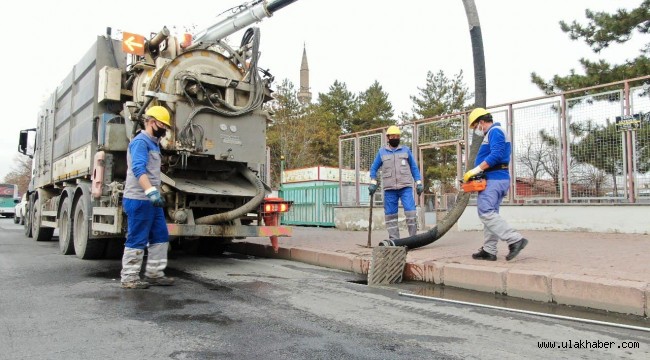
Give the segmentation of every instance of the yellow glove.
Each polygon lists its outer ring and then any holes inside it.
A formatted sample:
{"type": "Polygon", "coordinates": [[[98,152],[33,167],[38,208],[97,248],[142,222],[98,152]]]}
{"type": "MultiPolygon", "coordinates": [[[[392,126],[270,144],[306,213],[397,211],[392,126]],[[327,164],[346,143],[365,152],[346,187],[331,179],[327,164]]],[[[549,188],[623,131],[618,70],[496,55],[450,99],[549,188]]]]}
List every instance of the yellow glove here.
{"type": "Polygon", "coordinates": [[[469,181],[470,178],[483,172],[483,171],[479,166],[476,167],[470,170],[465,173],[463,179],[465,183],[469,181]]]}

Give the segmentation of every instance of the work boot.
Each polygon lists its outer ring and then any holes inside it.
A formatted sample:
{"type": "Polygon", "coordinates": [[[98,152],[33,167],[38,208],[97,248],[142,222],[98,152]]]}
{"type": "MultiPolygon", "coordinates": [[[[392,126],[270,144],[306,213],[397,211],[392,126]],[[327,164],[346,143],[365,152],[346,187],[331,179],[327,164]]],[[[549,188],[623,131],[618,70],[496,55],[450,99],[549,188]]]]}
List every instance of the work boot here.
{"type": "Polygon", "coordinates": [[[472,258],[475,259],[479,260],[496,261],[497,259],[496,255],[491,254],[487,252],[481,247],[477,253],[472,254],[472,258]]]}
{"type": "Polygon", "coordinates": [[[528,240],[524,238],[521,239],[521,240],[515,243],[509,245],[510,253],[506,256],[506,260],[511,260],[516,257],[519,253],[520,251],[524,249],[528,242],[528,240]]]}
{"type": "Polygon", "coordinates": [[[145,281],[149,284],[147,285],[156,286],[169,286],[174,285],[175,279],[176,278],[163,276],[163,277],[154,278],[146,277],[145,276],[145,281]]]}
{"type": "Polygon", "coordinates": [[[133,281],[129,281],[121,282],[121,287],[124,289],[147,289],[149,286],[149,284],[140,280],[131,280],[133,281]]]}

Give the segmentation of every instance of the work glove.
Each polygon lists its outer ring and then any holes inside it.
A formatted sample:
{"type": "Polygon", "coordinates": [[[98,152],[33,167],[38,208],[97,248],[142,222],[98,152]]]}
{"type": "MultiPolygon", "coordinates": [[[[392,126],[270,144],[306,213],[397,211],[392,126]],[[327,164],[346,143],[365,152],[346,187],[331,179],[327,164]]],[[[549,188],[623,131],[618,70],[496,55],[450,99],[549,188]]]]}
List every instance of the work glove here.
{"type": "Polygon", "coordinates": [[[374,195],[378,188],[377,181],[373,179],[373,181],[372,179],[368,188],[369,192],[370,197],[371,196],[374,195]]]}
{"type": "Polygon", "coordinates": [[[155,187],[151,187],[145,191],[145,194],[155,207],[165,207],[165,201],[162,197],[160,193],[155,187]]]}
{"type": "Polygon", "coordinates": [[[465,183],[469,181],[470,178],[483,172],[483,171],[479,166],[476,167],[470,170],[465,173],[463,179],[465,183]]]}
{"type": "Polygon", "coordinates": [[[424,192],[424,188],[422,183],[420,182],[422,181],[417,181],[416,184],[416,191],[418,196],[422,194],[424,192]]]}

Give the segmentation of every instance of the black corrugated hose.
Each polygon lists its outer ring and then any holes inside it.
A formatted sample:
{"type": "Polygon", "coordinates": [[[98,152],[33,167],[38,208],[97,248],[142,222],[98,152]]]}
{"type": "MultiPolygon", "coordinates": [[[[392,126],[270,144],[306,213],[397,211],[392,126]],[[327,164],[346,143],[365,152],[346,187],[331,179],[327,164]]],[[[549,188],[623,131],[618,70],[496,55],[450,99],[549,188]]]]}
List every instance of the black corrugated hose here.
{"type": "MultiPolygon", "coordinates": [[[[463,0],[471,37],[474,65],[475,89],[475,107],[486,107],[486,77],[485,62],[481,29],[479,21],[477,9],[473,0],[463,0]]],[[[378,246],[404,246],[409,249],[413,249],[428,245],[441,238],[458,220],[464,211],[469,201],[470,193],[463,193],[458,196],[456,204],[440,222],[432,229],[427,232],[402,239],[394,240],[384,240],[378,246]]],[[[469,154],[468,164],[473,164],[477,153],[482,141],[482,137],[472,133],[472,141],[469,154]]]]}

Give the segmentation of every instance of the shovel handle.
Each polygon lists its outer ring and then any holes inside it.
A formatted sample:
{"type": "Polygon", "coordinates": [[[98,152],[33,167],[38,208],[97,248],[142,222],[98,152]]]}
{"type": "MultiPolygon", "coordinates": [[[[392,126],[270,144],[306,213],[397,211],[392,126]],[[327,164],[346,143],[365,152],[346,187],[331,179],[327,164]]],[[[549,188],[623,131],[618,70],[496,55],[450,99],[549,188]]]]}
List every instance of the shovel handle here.
{"type": "Polygon", "coordinates": [[[368,236],[367,247],[370,248],[371,246],[371,242],[372,222],[372,214],[374,199],[374,194],[370,196],[369,213],[369,219],[368,232],[368,236]]]}

